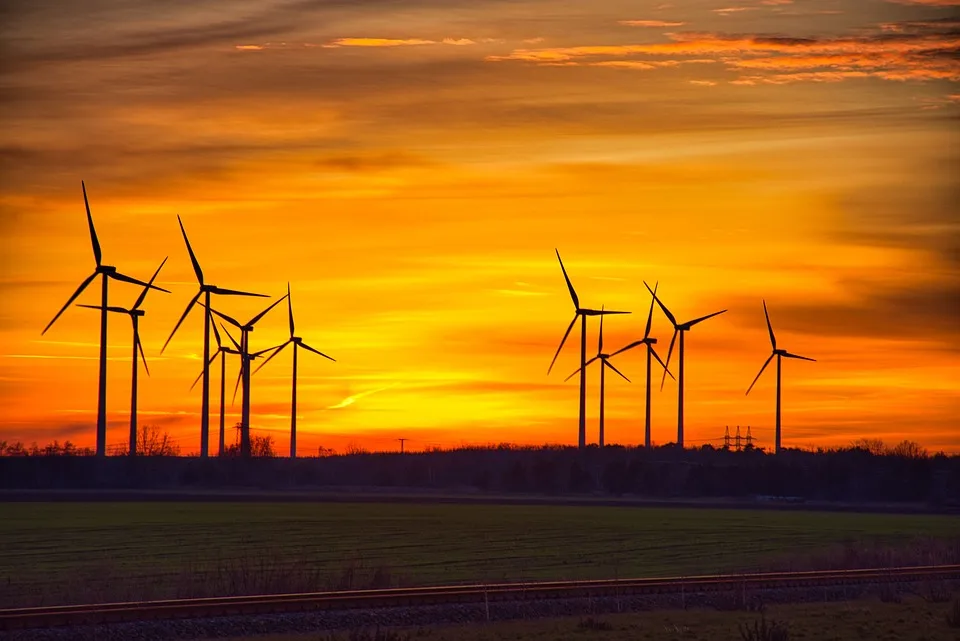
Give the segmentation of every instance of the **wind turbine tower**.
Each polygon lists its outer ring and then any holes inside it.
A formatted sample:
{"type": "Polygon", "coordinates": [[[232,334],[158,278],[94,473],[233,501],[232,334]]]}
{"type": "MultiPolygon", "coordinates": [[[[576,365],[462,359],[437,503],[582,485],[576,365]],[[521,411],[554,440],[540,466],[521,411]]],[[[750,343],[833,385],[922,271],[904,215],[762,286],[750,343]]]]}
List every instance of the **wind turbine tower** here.
{"type": "Polygon", "coordinates": [[[781,361],[783,357],[788,358],[797,359],[815,362],[815,359],[791,353],[783,349],[778,349],[775,336],[764,300],[763,304],[765,316],[772,348],[772,352],[761,368],[759,372],[751,384],[746,393],[747,396],[774,356],[777,358],[776,393],[776,418],[775,441],[775,452],[780,454],[781,448],[781,361]]]}
{"type": "MultiPolygon", "coordinates": [[[[677,443],[681,448],[684,444],[684,422],[683,418],[684,404],[684,335],[697,324],[728,310],[722,310],[682,323],[678,323],[675,317],[657,296],[654,290],[650,289],[648,284],[643,282],[668,319],[673,325],[675,330],[668,350],[667,367],[669,364],[672,352],[678,333],[680,337],[679,348],[678,395],[678,430],[677,443]]],[[[662,390],[668,370],[666,366],[661,385],[662,390]]]]}
{"type": "MultiPolygon", "coordinates": [[[[133,338],[130,427],[128,454],[132,456],[136,456],[138,426],[137,424],[138,372],[138,356],[142,360],[145,371],[149,377],[148,367],[139,333],[139,320],[145,313],[140,307],[167,259],[164,259],[140,294],[133,306],[129,309],[113,306],[107,307],[107,312],[128,314],[132,322],[133,338]]],[[[101,309],[97,306],[86,305],[77,306],[92,309],[101,309]]]]}
{"type": "Polygon", "coordinates": [[[204,282],[203,272],[186,234],[182,221],[178,215],[178,221],[199,285],[199,290],[187,306],[161,350],[161,355],[178,329],[199,299],[203,294],[204,300],[202,304],[205,309],[204,322],[203,368],[202,387],[201,428],[201,444],[200,455],[202,459],[208,457],[209,443],[209,388],[210,328],[212,323],[210,302],[212,294],[222,295],[258,297],[266,297],[266,295],[222,288],[204,282]]]}
{"type": "Polygon", "coordinates": [[[108,298],[108,279],[125,282],[168,293],[168,290],[138,280],[120,273],[115,266],[103,265],[101,249],[95,229],[84,184],[82,180],[82,188],[89,230],[96,266],[94,273],[87,277],[44,329],[42,335],[46,332],[97,276],[101,276],[101,301],[98,307],[101,313],[100,332],[97,423],[96,434],[96,456],[103,458],[106,454],[106,427],[107,357],[106,353],[107,343],[107,316],[109,311],[108,298]]]}
{"type": "Polygon", "coordinates": [[[291,423],[290,458],[296,458],[297,446],[296,421],[297,417],[297,386],[298,348],[302,348],[335,362],[333,358],[319,351],[303,342],[302,338],[295,335],[295,328],[289,283],[286,297],[288,302],[288,314],[290,335],[287,341],[276,347],[274,352],[253,372],[256,373],[287,346],[293,344],[293,364],[291,406],[291,423]]]}
{"type": "Polygon", "coordinates": [[[597,310],[580,307],[579,299],[563,265],[558,250],[555,250],[575,309],[575,315],[567,329],[548,369],[548,376],[561,350],[578,319],[581,319],[581,337],[579,412],[578,445],[581,450],[586,447],[586,380],[585,376],[587,320],[587,316],[601,316],[607,314],[627,314],[631,312],[597,310]]]}
{"type": "Polygon", "coordinates": [[[208,308],[211,312],[241,330],[241,339],[238,345],[231,335],[230,337],[241,357],[241,367],[238,385],[242,379],[243,390],[241,424],[241,455],[248,458],[251,454],[250,431],[250,362],[256,358],[276,348],[271,348],[251,353],[249,349],[249,335],[254,329],[255,324],[277,305],[288,297],[286,295],[275,301],[265,309],[256,315],[247,324],[242,324],[229,316],[218,311],[208,308]]]}
{"type": "Polygon", "coordinates": [[[602,449],[605,444],[605,371],[608,367],[628,382],[631,381],[612,364],[609,360],[612,355],[603,353],[603,317],[601,314],[598,347],[598,352],[596,356],[592,358],[565,379],[567,381],[595,361],[599,360],[601,362],[600,383],[600,401],[599,424],[599,445],[602,449]]]}
{"type": "MultiPolygon", "coordinates": [[[[665,374],[674,378],[653,347],[657,343],[657,339],[650,336],[652,325],[652,318],[654,301],[652,297],[644,337],[614,352],[611,357],[641,345],[646,345],[646,381],[645,400],[646,404],[645,413],[645,447],[649,449],[652,445],[651,416],[651,357],[655,358],[664,369],[665,374]]],[[[657,289],[658,284],[654,285],[654,296],[657,289]]]]}

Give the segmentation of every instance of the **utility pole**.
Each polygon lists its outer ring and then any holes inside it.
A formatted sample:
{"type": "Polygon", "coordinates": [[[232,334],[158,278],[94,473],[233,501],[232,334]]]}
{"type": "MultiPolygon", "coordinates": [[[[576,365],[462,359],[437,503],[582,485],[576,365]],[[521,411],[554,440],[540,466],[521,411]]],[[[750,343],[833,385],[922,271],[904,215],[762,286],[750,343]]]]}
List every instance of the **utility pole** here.
{"type": "Polygon", "coordinates": [[[746,440],[747,448],[748,449],[753,449],[753,439],[750,426],[748,424],[746,440]]]}
{"type": "Polygon", "coordinates": [[[405,441],[410,439],[404,438],[399,438],[395,440],[398,440],[400,443],[400,453],[403,454],[404,452],[404,445],[405,441]]]}
{"type": "Polygon", "coordinates": [[[726,426],[725,430],[723,450],[730,450],[730,439],[731,439],[729,430],[729,426],[726,426]]]}

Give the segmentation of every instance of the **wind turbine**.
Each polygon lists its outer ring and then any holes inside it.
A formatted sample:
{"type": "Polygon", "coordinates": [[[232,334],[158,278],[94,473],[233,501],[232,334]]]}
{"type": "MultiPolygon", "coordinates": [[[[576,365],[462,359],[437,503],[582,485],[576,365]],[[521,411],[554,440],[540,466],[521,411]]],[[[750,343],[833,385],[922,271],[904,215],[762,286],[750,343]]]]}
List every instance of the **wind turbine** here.
{"type": "Polygon", "coordinates": [[[586,394],[586,381],[585,377],[587,320],[587,316],[601,316],[607,314],[629,314],[630,312],[598,310],[580,307],[579,299],[563,265],[558,250],[555,250],[575,309],[575,315],[568,327],[548,369],[548,376],[566,340],[573,328],[578,318],[581,320],[581,341],[579,411],[579,422],[578,441],[580,450],[586,447],[586,427],[585,416],[586,394]]]}
{"type": "Polygon", "coordinates": [[[182,221],[178,215],[178,221],[199,285],[199,291],[190,301],[161,350],[161,355],[178,329],[199,299],[203,294],[205,310],[204,325],[203,372],[201,422],[201,447],[200,456],[205,459],[208,455],[209,441],[209,363],[210,327],[212,323],[210,301],[211,294],[240,296],[267,297],[266,295],[222,288],[204,282],[202,270],[189,242],[182,221]]]}
{"type": "Polygon", "coordinates": [[[608,367],[628,382],[631,381],[608,360],[612,355],[603,353],[603,313],[600,320],[600,328],[597,355],[589,360],[565,379],[567,381],[579,372],[583,371],[593,362],[599,359],[601,363],[599,430],[599,446],[603,449],[605,442],[605,372],[608,367]]]}
{"type": "Polygon", "coordinates": [[[763,305],[772,348],[772,352],[761,368],[758,374],[751,384],[746,393],[747,396],[774,356],[777,357],[776,411],[775,453],[780,453],[781,447],[781,361],[782,357],[791,358],[816,362],[815,359],[791,353],[785,350],[777,348],[776,339],[772,327],[764,300],[763,305]]]}
{"type": "MultiPolygon", "coordinates": [[[[651,435],[651,356],[655,358],[664,369],[665,373],[674,378],[672,374],[656,352],[653,345],[657,343],[657,339],[650,336],[652,325],[652,317],[654,305],[654,299],[652,297],[644,336],[641,340],[635,341],[611,354],[613,356],[629,350],[640,345],[646,345],[646,383],[645,438],[645,447],[650,448],[652,444],[651,435]]],[[[654,296],[658,286],[656,282],[654,289],[654,296]]]]}
{"type": "Polygon", "coordinates": [[[168,290],[138,280],[118,272],[116,267],[103,264],[101,249],[94,226],[85,188],[85,183],[81,181],[87,218],[96,267],[94,273],[87,277],[44,329],[42,335],[48,330],[81,293],[93,282],[98,275],[102,277],[100,309],[101,313],[100,332],[97,429],[96,436],[96,454],[99,458],[106,455],[106,377],[107,359],[106,355],[107,341],[108,287],[108,278],[170,293],[168,290]]]}
{"type": "Polygon", "coordinates": [[[680,335],[679,354],[678,391],[678,435],[677,442],[680,447],[684,445],[683,416],[684,382],[684,334],[697,324],[728,310],[722,310],[682,323],[678,323],[673,315],[657,296],[655,292],[649,288],[648,284],[644,281],[645,285],[668,319],[673,325],[675,330],[669,346],[667,359],[661,385],[661,390],[664,385],[673,348],[678,334],[680,335]]]}
{"type": "MultiPolygon", "coordinates": [[[[130,456],[136,456],[137,432],[137,405],[138,383],[138,353],[143,362],[145,371],[149,376],[149,371],[139,334],[139,320],[145,313],[140,307],[144,300],[146,295],[168,258],[164,259],[144,288],[132,307],[129,309],[113,306],[106,307],[108,312],[121,313],[129,315],[132,322],[133,338],[130,430],[128,451],[130,456]]],[[[100,309],[99,307],[90,305],[77,305],[81,307],[92,309],[100,309]]]]}
{"type": "Polygon", "coordinates": [[[244,325],[229,316],[202,304],[206,309],[241,330],[241,339],[238,344],[231,335],[230,337],[241,357],[240,377],[243,387],[241,429],[241,455],[248,458],[251,452],[250,447],[250,371],[249,362],[259,356],[275,348],[270,348],[252,354],[249,350],[249,333],[253,331],[255,324],[277,305],[288,297],[287,295],[275,301],[265,309],[256,315],[244,325]]]}
{"type": "MultiPolygon", "coordinates": [[[[221,358],[220,388],[219,442],[218,456],[223,456],[225,452],[225,395],[226,355],[231,354],[240,355],[240,352],[222,344],[221,338],[215,322],[212,326],[217,345],[217,349],[210,358],[209,363],[212,364],[219,354],[221,358]]],[[[192,390],[203,377],[203,369],[194,381],[190,388],[192,390]]]]}
{"type": "Polygon", "coordinates": [[[292,386],[291,417],[291,427],[290,458],[296,458],[296,452],[297,382],[298,346],[335,362],[333,358],[304,343],[301,337],[295,336],[295,327],[292,309],[292,302],[289,283],[287,294],[290,336],[288,340],[275,348],[275,350],[253,373],[257,372],[288,345],[293,344],[293,363],[292,386]]]}

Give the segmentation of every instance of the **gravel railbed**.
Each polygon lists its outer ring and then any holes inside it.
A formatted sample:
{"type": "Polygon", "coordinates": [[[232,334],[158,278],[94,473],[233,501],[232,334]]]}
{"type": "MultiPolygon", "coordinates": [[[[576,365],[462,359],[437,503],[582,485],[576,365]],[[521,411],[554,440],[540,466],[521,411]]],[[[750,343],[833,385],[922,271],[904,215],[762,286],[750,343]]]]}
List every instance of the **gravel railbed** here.
{"type": "MultiPolygon", "coordinates": [[[[593,598],[529,599],[488,603],[437,605],[255,615],[135,622],[0,632],[0,641],[159,641],[197,639],[277,633],[316,632],[361,628],[421,626],[507,620],[667,609],[702,608],[745,611],[763,604],[802,602],[832,602],[856,599],[895,587],[898,592],[924,594],[928,586],[916,583],[885,583],[824,587],[784,588],[745,591],[697,592],[593,598]]],[[[950,592],[960,589],[960,581],[940,582],[939,587],[950,592]]]]}

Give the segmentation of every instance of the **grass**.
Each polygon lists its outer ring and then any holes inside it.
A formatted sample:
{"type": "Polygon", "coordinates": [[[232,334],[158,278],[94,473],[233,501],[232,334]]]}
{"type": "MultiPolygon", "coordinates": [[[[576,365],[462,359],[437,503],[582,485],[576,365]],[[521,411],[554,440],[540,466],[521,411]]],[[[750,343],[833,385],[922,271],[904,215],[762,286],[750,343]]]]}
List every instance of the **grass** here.
{"type": "Polygon", "coordinates": [[[684,575],[769,567],[786,557],[801,558],[843,542],[864,541],[899,542],[915,536],[960,538],[960,519],[950,516],[611,507],[470,505],[304,504],[123,502],[119,503],[6,503],[0,521],[0,606],[193,596],[213,594],[406,584],[684,575]]]}
{"type": "MultiPolygon", "coordinates": [[[[603,615],[590,626],[582,625],[583,620],[576,617],[500,622],[490,624],[450,625],[411,629],[381,630],[382,635],[394,633],[393,639],[415,641],[611,641],[742,641],[741,629],[754,626],[761,615],[745,612],[720,612],[709,610],[686,610],[603,615]]],[[[773,621],[780,622],[791,640],[846,641],[957,641],[957,632],[945,619],[950,604],[932,604],[915,596],[896,605],[869,600],[825,604],[817,603],[770,605],[765,613],[768,629],[773,621]]],[[[220,641],[348,641],[350,632],[338,634],[322,633],[236,637],[220,641]]],[[[354,632],[356,638],[365,638],[362,633],[354,632]]],[[[371,629],[369,638],[375,638],[371,629]]]]}

